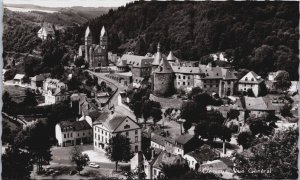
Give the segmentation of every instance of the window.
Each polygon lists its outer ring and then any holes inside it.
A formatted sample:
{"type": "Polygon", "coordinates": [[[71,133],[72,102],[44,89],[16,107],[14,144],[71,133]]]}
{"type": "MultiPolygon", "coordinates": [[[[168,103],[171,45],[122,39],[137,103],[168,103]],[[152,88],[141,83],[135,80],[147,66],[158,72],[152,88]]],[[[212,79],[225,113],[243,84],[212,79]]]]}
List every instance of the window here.
{"type": "Polygon", "coordinates": [[[138,152],[138,146],[136,144],[135,148],[135,152],[138,152]]]}
{"type": "Polygon", "coordinates": [[[183,82],[183,85],[185,85],[185,82],[183,82]]]}
{"type": "Polygon", "coordinates": [[[100,135],[98,135],[98,140],[100,140],[100,135]]]}
{"type": "Polygon", "coordinates": [[[102,140],[101,141],[103,142],[103,135],[101,138],[102,140]]]}
{"type": "Polygon", "coordinates": [[[67,135],[67,138],[69,138],[69,132],[67,135]]]}
{"type": "Polygon", "coordinates": [[[248,81],[248,77],[247,78],[246,76],[245,81],[248,81]]]}
{"type": "Polygon", "coordinates": [[[204,88],[206,88],[206,85],[204,85],[204,88]]]}
{"type": "Polygon", "coordinates": [[[180,85],[180,82],[178,82],[178,85],[180,85]]]}
{"type": "Polygon", "coordinates": [[[85,135],[84,131],[83,133],[83,137],[85,135]]]}
{"type": "Polygon", "coordinates": [[[135,141],[137,144],[138,140],[138,136],[135,136],[135,141]]]}
{"type": "Polygon", "coordinates": [[[189,81],[187,84],[190,85],[189,81]]]}
{"type": "Polygon", "coordinates": [[[129,136],[129,132],[126,132],[126,136],[129,136]]]}
{"type": "Polygon", "coordinates": [[[138,133],[138,130],[135,130],[135,135],[139,134],[138,133]]]}
{"type": "Polygon", "coordinates": [[[101,134],[103,134],[103,130],[101,130],[101,134]]]}
{"type": "Polygon", "coordinates": [[[72,137],[72,133],[70,133],[70,137],[72,137]]]}
{"type": "Polygon", "coordinates": [[[129,129],[130,127],[130,125],[126,124],[124,127],[124,129],[129,129]]]}
{"type": "Polygon", "coordinates": [[[95,146],[97,146],[97,143],[95,141],[95,146]]]}
{"type": "Polygon", "coordinates": [[[178,75],[178,79],[181,79],[181,77],[182,76],[178,75]]]}
{"type": "Polygon", "coordinates": [[[185,76],[183,76],[183,79],[185,79],[185,76]]]}
{"type": "Polygon", "coordinates": [[[251,81],[254,81],[254,78],[251,78],[251,81]]]}
{"type": "Polygon", "coordinates": [[[80,136],[78,132],[78,138],[80,136]]]}
{"type": "Polygon", "coordinates": [[[64,138],[66,138],[66,134],[64,134],[64,138]]]}
{"type": "Polygon", "coordinates": [[[107,136],[107,132],[105,132],[106,137],[107,136]]]}
{"type": "Polygon", "coordinates": [[[154,175],[158,174],[157,173],[156,169],[154,169],[154,175]]]}

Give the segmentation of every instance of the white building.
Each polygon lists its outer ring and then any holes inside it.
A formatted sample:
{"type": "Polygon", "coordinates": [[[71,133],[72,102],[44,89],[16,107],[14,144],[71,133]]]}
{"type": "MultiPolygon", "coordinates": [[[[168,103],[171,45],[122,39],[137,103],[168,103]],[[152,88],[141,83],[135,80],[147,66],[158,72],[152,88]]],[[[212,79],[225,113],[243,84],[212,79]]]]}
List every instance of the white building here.
{"type": "Polygon", "coordinates": [[[25,75],[23,74],[16,74],[13,80],[14,84],[22,85],[24,82],[25,75]]]}
{"type": "Polygon", "coordinates": [[[99,121],[94,123],[93,125],[94,133],[94,150],[97,151],[105,151],[105,149],[109,142],[109,139],[113,136],[117,135],[118,134],[124,135],[124,136],[129,138],[131,143],[131,151],[136,152],[140,151],[141,149],[141,127],[133,120],[130,117],[126,116],[115,115],[113,116],[108,118],[104,121],[100,122],[99,121]]]}
{"type": "Polygon", "coordinates": [[[66,84],[57,79],[46,78],[43,83],[43,90],[46,92],[51,89],[53,90],[60,89],[60,90],[63,89],[66,91],[68,90],[68,88],[66,84]]]}
{"type": "Polygon", "coordinates": [[[92,128],[87,122],[87,121],[82,120],[84,121],[77,121],[73,122],[67,121],[63,121],[59,123],[55,126],[55,132],[56,138],[58,142],[58,146],[64,146],[62,147],[69,146],[83,144],[87,144],[92,142],[92,128]]]}
{"type": "Polygon", "coordinates": [[[56,104],[64,101],[69,100],[70,96],[70,94],[69,93],[64,91],[64,90],[57,89],[55,90],[48,90],[46,94],[44,94],[45,100],[45,104],[49,105],[54,104],[56,104]]]}
{"type": "Polygon", "coordinates": [[[264,81],[263,79],[254,72],[252,71],[251,71],[248,73],[243,77],[239,80],[238,85],[238,90],[241,92],[246,92],[249,90],[247,89],[252,89],[254,96],[256,97],[260,95],[262,85],[264,81]]]}
{"type": "Polygon", "coordinates": [[[50,38],[54,39],[55,32],[54,28],[49,25],[43,25],[40,30],[39,30],[37,34],[39,38],[42,38],[40,39],[45,40],[50,37],[50,38]]]}
{"type": "Polygon", "coordinates": [[[158,149],[165,150],[165,138],[161,136],[157,135],[153,133],[151,133],[151,147],[157,148],[158,149]]]}

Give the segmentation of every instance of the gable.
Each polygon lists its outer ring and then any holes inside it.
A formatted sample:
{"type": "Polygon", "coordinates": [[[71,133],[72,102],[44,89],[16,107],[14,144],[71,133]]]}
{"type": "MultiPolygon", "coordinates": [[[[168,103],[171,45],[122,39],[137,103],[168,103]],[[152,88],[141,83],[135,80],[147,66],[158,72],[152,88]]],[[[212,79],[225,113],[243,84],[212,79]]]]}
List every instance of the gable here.
{"type": "Polygon", "coordinates": [[[250,72],[245,75],[245,76],[240,79],[240,82],[251,83],[259,83],[263,80],[260,78],[258,78],[260,77],[253,72],[251,70],[250,72]]]}
{"type": "Polygon", "coordinates": [[[115,130],[115,132],[119,132],[126,131],[133,129],[139,129],[140,127],[138,124],[131,119],[127,117],[115,130]]]}

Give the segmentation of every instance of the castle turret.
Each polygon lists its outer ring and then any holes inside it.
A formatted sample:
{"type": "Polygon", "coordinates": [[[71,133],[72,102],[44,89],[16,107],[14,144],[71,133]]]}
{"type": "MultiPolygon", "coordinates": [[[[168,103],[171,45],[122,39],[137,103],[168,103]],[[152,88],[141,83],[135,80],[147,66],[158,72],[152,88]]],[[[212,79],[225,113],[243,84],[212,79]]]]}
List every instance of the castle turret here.
{"type": "Polygon", "coordinates": [[[172,51],[171,50],[168,56],[167,55],[167,60],[170,62],[175,62],[177,58],[175,57],[172,51]]]}
{"type": "Polygon", "coordinates": [[[153,73],[153,93],[157,96],[163,96],[163,97],[171,95],[174,91],[174,85],[173,70],[171,66],[167,60],[162,58],[160,64],[155,70],[153,73]]]}
{"type": "Polygon", "coordinates": [[[90,30],[90,29],[88,26],[85,32],[85,61],[88,63],[90,63],[89,56],[89,51],[90,47],[92,44],[92,36],[90,30]]]}
{"type": "Polygon", "coordinates": [[[157,53],[155,55],[154,59],[152,63],[152,71],[156,71],[155,70],[160,64],[161,58],[162,60],[162,55],[160,51],[160,43],[158,43],[157,48],[157,53]]]}

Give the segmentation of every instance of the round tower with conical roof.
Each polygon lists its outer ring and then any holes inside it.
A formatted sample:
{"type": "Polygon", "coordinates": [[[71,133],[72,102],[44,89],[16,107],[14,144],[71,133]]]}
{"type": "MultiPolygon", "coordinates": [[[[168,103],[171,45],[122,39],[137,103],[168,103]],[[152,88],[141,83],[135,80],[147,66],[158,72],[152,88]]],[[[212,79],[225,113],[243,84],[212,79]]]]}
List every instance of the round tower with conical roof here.
{"type": "Polygon", "coordinates": [[[160,64],[155,70],[153,73],[153,91],[154,95],[162,97],[164,97],[172,95],[174,92],[174,75],[172,67],[166,59],[161,58],[160,63],[160,64]]]}

